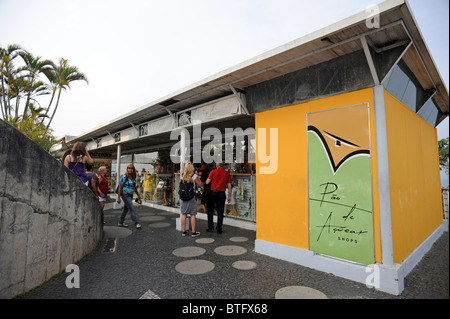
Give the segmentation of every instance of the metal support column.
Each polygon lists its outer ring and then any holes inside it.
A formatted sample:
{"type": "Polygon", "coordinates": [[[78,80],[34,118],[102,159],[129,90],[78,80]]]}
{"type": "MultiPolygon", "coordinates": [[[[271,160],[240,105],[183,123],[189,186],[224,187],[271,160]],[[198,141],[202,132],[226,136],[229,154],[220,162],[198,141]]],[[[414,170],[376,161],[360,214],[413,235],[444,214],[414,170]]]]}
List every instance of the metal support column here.
{"type": "Polygon", "coordinates": [[[181,129],[180,151],[180,179],[184,172],[184,168],[186,161],[186,145],[188,145],[188,146],[190,145],[186,143],[187,133],[186,135],[187,131],[186,129],[181,129]]]}
{"type": "Polygon", "coordinates": [[[120,173],[121,157],[121,144],[118,144],[117,147],[117,156],[116,171],[117,175],[116,176],[116,188],[118,184],[120,179],[121,171],[120,173]]]}
{"type": "MultiPolygon", "coordinates": [[[[116,189],[119,183],[121,174],[120,170],[121,162],[121,145],[119,144],[117,144],[117,154],[116,173],[116,182],[114,187],[114,191],[116,189]]],[[[121,204],[120,206],[116,201],[113,204],[113,209],[119,209],[121,208],[121,204]]]]}
{"type": "Polygon", "coordinates": [[[391,210],[390,188],[389,171],[388,144],[387,136],[386,117],[384,93],[384,89],[382,85],[376,85],[374,88],[374,102],[375,120],[376,142],[377,153],[378,183],[379,204],[380,214],[380,227],[382,263],[387,266],[394,266],[393,249],[392,229],[391,210]]]}
{"type": "MultiPolygon", "coordinates": [[[[190,148],[190,144],[188,140],[187,142],[188,135],[188,131],[184,128],[181,129],[180,151],[180,182],[183,175],[186,161],[186,145],[190,148]]],[[[178,231],[182,231],[181,220],[182,215],[181,212],[181,208],[179,218],[176,219],[176,228],[178,231]]],[[[189,229],[189,220],[190,219],[186,218],[186,229],[189,229]]]]}

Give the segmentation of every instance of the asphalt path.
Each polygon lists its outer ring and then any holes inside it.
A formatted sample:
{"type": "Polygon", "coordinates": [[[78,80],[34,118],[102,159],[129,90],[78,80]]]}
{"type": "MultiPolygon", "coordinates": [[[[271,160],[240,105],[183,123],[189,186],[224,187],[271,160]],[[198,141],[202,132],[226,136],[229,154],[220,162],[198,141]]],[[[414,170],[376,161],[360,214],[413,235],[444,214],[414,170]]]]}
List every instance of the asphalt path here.
{"type": "Polygon", "coordinates": [[[73,269],[69,269],[32,291],[20,297],[24,299],[152,299],[155,306],[160,303],[166,306],[165,300],[179,300],[175,311],[196,311],[192,307],[204,300],[206,305],[214,301],[227,300],[261,302],[294,296],[316,299],[449,299],[449,236],[447,230],[410,274],[405,279],[405,289],[399,297],[368,288],[363,284],[259,254],[254,251],[255,232],[225,225],[222,234],[205,232],[207,225],[205,220],[198,219],[197,230],[201,232],[199,237],[183,236],[175,228],[177,214],[144,206],[135,206],[141,229],[134,228],[128,215],[126,222],[130,227],[122,228],[117,226],[120,210],[105,209],[105,234],[104,239],[95,250],[76,264],[77,274],[73,269]]]}

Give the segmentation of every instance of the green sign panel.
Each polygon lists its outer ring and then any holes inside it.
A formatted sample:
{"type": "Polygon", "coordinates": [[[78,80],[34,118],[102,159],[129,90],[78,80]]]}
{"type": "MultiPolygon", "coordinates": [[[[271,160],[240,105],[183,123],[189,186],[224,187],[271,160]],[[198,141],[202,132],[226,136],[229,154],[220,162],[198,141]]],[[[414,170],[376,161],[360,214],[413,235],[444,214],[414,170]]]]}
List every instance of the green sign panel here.
{"type": "Polygon", "coordinates": [[[372,188],[368,108],[365,104],[308,114],[308,160],[309,182],[309,235],[310,249],[317,253],[363,264],[374,264],[374,256],[372,188]]]}

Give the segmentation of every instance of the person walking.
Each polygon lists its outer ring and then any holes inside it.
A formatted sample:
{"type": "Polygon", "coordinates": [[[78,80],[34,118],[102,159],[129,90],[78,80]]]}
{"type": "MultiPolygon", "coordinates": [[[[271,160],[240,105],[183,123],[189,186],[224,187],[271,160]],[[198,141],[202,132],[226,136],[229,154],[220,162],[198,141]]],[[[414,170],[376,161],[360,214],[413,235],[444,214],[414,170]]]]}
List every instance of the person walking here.
{"type": "MultiPolygon", "coordinates": [[[[99,179],[97,175],[93,171],[93,165],[88,164],[86,163],[85,165],[86,169],[86,173],[88,180],[88,186],[93,192],[99,202],[103,198],[103,194],[100,189],[99,179]]],[[[103,224],[105,224],[103,212],[103,208],[102,206],[101,215],[101,219],[102,217],[103,224]]]]}
{"type": "Polygon", "coordinates": [[[130,211],[131,218],[135,225],[136,229],[140,229],[141,227],[137,220],[133,205],[133,195],[135,191],[139,200],[141,200],[140,195],[137,189],[136,182],[136,172],[135,168],[133,164],[129,164],[127,167],[127,171],[125,175],[122,176],[119,182],[118,196],[117,203],[120,204],[122,198],[124,202],[124,206],[119,220],[118,227],[128,227],[128,225],[124,223],[124,220],[128,211],[130,211]]]}
{"type": "Polygon", "coordinates": [[[182,236],[187,236],[186,225],[186,221],[188,213],[191,217],[192,232],[191,237],[197,237],[201,233],[196,231],[197,200],[196,195],[194,189],[194,182],[200,187],[202,187],[202,183],[198,175],[194,173],[194,167],[192,163],[187,163],[184,168],[184,172],[180,182],[180,206],[181,216],[182,236]]]}
{"type": "Polygon", "coordinates": [[[99,197],[99,181],[97,176],[98,175],[93,172],[93,165],[87,164],[85,164],[87,179],[88,177],[88,187],[92,190],[98,200],[99,197]]]}
{"type": "Polygon", "coordinates": [[[206,184],[211,184],[210,191],[208,198],[207,209],[208,221],[208,225],[207,232],[214,232],[214,224],[213,220],[214,208],[217,212],[217,225],[216,230],[218,234],[222,233],[223,216],[226,198],[225,192],[228,186],[228,203],[232,202],[231,201],[231,176],[224,168],[225,163],[220,163],[218,167],[210,172],[206,184]]]}
{"type": "Polygon", "coordinates": [[[106,176],[107,172],[107,170],[106,166],[101,166],[99,169],[99,173],[97,176],[99,184],[99,201],[103,212],[105,204],[109,189],[109,184],[108,180],[106,176]]]}

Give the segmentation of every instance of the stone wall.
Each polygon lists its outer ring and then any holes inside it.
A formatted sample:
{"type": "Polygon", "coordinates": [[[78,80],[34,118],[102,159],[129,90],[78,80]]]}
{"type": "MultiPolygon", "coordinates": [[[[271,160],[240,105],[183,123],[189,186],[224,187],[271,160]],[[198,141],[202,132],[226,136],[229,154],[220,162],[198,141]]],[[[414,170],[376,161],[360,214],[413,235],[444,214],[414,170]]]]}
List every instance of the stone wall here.
{"type": "Polygon", "coordinates": [[[0,298],[10,298],[27,291],[41,284],[56,274],[65,271],[66,266],[77,262],[96,247],[103,236],[103,231],[100,205],[90,189],[85,186],[78,177],[36,144],[14,128],[0,120],[0,298]]]}

